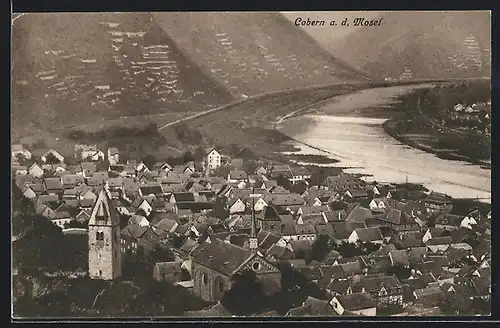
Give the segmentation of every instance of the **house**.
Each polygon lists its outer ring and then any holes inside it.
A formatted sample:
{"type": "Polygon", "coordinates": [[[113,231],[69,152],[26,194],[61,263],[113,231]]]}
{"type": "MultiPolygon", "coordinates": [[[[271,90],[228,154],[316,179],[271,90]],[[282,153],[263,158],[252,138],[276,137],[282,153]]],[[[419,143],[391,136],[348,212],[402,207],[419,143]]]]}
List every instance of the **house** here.
{"type": "Polygon", "coordinates": [[[12,147],[12,158],[17,158],[18,156],[19,155],[23,157],[28,160],[31,159],[32,155],[30,151],[24,148],[22,145],[18,144],[13,144],[12,147]]]}
{"type": "Polygon", "coordinates": [[[23,196],[28,199],[33,199],[37,197],[37,193],[32,189],[30,185],[26,185],[22,190],[23,194],[23,196]]]}
{"type": "Polygon", "coordinates": [[[107,151],[107,158],[110,166],[111,165],[117,165],[119,162],[119,150],[115,147],[109,147],[107,151]]]}
{"type": "Polygon", "coordinates": [[[36,162],[29,167],[28,172],[31,176],[38,178],[40,178],[44,175],[44,171],[36,162]]]}
{"type": "Polygon", "coordinates": [[[244,213],[246,209],[245,203],[239,198],[235,199],[233,199],[229,204],[229,213],[231,214],[240,213],[244,213]]]}
{"type": "MultiPolygon", "coordinates": [[[[50,157],[54,158],[55,162],[63,163],[64,161],[64,157],[56,151],[52,149],[51,149],[45,153],[45,154],[41,156],[41,159],[43,163],[47,163],[47,161],[50,157]]],[[[50,163],[48,164],[52,164],[54,163],[50,163]]]]}
{"type": "Polygon", "coordinates": [[[129,224],[121,230],[120,234],[122,239],[126,240],[127,245],[135,243],[137,244],[137,248],[141,247],[145,252],[145,253],[149,253],[159,243],[160,237],[156,232],[155,228],[151,226],[142,226],[135,224],[129,224]]]}
{"type": "Polygon", "coordinates": [[[363,188],[349,188],[351,189],[347,189],[344,194],[344,199],[351,201],[361,200],[369,198],[368,197],[368,192],[363,188]]]}
{"type": "Polygon", "coordinates": [[[377,307],[385,307],[391,305],[396,305],[403,306],[403,286],[397,277],[393,276],[373,276],[367,275],[360,278],[359,282],[355,283],[353,287],[353,292],[369,293],[377,302],[377,307]]]}
{"type": "Polygon", "coordinates": [[[428,288],[416,289],[413,293],[413,294],[417,303],[424,305],[426,307],[438,306],[442,298],[443,293],[442,290],[438,287],[426,287],[428,288]]]}
{"type": "Polygon", "coordinates": [[[324,184],[331,190],[343,194],[347,190],[352,189],[365,188],[366,182],[361,179],[357,176],[352,174],[344,173],[342,173],[336,176],[330,176],[326,178],[324,184]]]}
{"type": "Polygon", "coordinates": [[[432,191],[424,200],[424,204],[426,209],[428,213],[448,213],[452,210],[452,206],[451,197],[445,194],[439,193],[432,191]]]}
{"type": "Polygon", "coordinates": [[[457,230],[461,228],[461,227],[469,229],[473,229],[477,225],[477,221],[471,216],[464,217],[459,215],[449,214],[441,214],[436,218],[435,223],[435,228],[441,228],[447,231],[457,230]]]}
{"type": "Polygon", "coordinates": [[[177,193],[172,193],[170,197],[169,202],[174,203],[178,203],[195,202],[195,195],[191,192],[175,192],[177,193]]]}
{"type": "Polygon", "coordinates": [[[205,155],[205,165],[208,170],[214,170],[220,167],[221,165],[221,154],[214,148],[212,148],[207,151],[205,155]]]}
{"type": "Polygon", "coordinates": [[[307,168],[303,167],[293,167],[291,168],[290,169],[291,173],[291,177],[289,179],[292,183],[296,183],[296,182],[305,180],[311,178],[311,173],[307,168]]]}
{"type": "Polygon", "coordinates": [[[153,278],[157,281],[168,281],[172,283],[176,283],[176,282],[180,281],[182,270],[182,261],[176,260],[177,261],[165,262],[160,262],[156,263],[153,269],[153,278]]]}
{"type": "Polygon", "coordinates": [[[325,213],[324,214],[324,215],[326,219],[329,223],[336,222],[344,222],[347,216],[347,214],[345,210],[337,210],[333,211],[329,211],[325,213]]]}
{"type": "Polygon", "coordinates": [[[75,187],[78,185],[83,183],[84,181],[83,177],[82,175],[74,174],[66,174],[61,177],[62,184],[64,189],[70,189],[75,187]]]}
{"type": "Polygon", "coordinates": [[[389,227],[397,232],[407,231],[418,230],[420,229],[420,225],[416,222],[415,218],[408,214],[401,211],[401,210],[395,208],[391,208],[387,211],[381,215],[376,218],[377,223],[376,226],[383,227],[389,227]]]}
{"type": "Polygon", "coordinates": [[[285,315],[286,317],[321,316],[333,316],[338,314],[332,310],[331,306],[328,301],[318,299],[311,296],[308,296],[306,300],[302,304],[300,307],[293,308],[288,311],[285,315]]]}
{"type": "Polygon", "coordinates": [[[233,170],[228,173],[227,182],[230,183],[235,183],[246,182],[248,181],[248,177],[246,172],[241,170],[233,170]]]}
{"type": "Polygon", "coordinates": [[[256,273],[257,280],[263,284],[263,290],[267,293],[272,294],[280,289],[281,273],[275,266],[266,260],[259,254],[247,249],[214,238],[210,243],[206,242],[199,246],[191,253],[192,259],[192,275],[194,283],[194,294],[207,301],[217,301],[223,298],[224,292],[231,287],[231,279],[236,273],[251,270],[256,273]]]}
{"type": "Polygon", "coordinates": [[[341,315],[347,312],[359,315],[366,316],[376,316],[377,310],[377,302],[372,297],[369,293],[353,293],[351,294],[334,296],[330,302],[333,309],[337,314],[341,315]]]}
{"type": "Polygon", "coordinates": [[[384,239],[381,233],[379,228],[359,228],[354,230],[348,238],[348,242],[350,243],[365,242],[370,242],[376,244],[382,244],[384,239]]]}
{"type": "Polygon", "coordinates": [[[291,229],[289,229],[287,224],[285,224],[282,231],[282,238],[287,241],[297,241],[304,240],[313,241],[317,238],[317,233],[314,225],[310,224],[293,224],[291,229]]]}
{"type": "Polygon", "coordinates": [[[63,186],[60,178],[46,178],[43,180],[43,184],[46,192],[50,194],[62,194],[63,192],[63,186]]]}
{"type": "Polygon", "coordinates": [[[366,222],[366,220],[375,217],[369,209],[359,205],[360,204],[353,204],[353,206],[347,211],[347,215],[345,219],[346,222],[366,222]]]}
{"type": "Polygon", "coordinates": [[[263,230],[270,231],[274,232],[278,234],[281,233],[281,219],[279,214],[274,206],[267,206],[256,216],[257,222],[257,227],[263,230]]]}
{"type": "Polygon", "coordinates": [[[271,205],[285,208],[285,209],[291,206],[300,206],[304,205],[304,199],[301,195],[294,193],[272,193],[264,196],[264,200],[267,204],[271,204],[271,205]]]}

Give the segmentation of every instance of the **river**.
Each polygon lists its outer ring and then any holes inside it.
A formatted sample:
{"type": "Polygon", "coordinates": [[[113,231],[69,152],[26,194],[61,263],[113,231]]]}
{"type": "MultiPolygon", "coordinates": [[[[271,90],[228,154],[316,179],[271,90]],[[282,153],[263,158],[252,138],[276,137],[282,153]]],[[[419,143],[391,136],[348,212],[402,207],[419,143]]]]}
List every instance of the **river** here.
{"type": "Polygon", "coordinates": [[[312,110],[316,114],[291,117],[281,120],[276,126],[278,130],[296,140],[293,145],[301,149],[297,154],[320,154],[340,161],[330,166],[349,167],[346,172],[370,175],[364,179],[388,183],[402,183],[406,181],[421,184],[431,190],[445,193],[455,198],[479,198],[484,202],[491,203],[491,170],[482,168],[478,165],[474,165],[459,161],[441,159],[433,154],[412,148],[397,141],[384,132],[382,125],[391,115],[390,104],[395,102],[397,97],[416,88],[425,88],[431,85],[417,85],[370,89],[336,97],[312,110]]]}

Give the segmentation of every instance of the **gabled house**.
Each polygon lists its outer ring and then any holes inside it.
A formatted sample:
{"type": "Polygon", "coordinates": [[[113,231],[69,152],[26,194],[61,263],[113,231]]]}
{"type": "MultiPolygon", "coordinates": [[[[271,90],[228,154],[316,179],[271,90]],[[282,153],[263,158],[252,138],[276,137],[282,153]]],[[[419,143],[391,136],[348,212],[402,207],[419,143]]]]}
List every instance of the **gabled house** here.
{"type": "Polygon", "coordinates": [[[348,242],[350,243],[365,242],[370,242],[376,244],[382,244],[384,239],[380,231],[380,229],[376,228],[359,228],[354,230],[348,238],[348,242]]]}
{"type": "Polygon", "coordinates": [[[369,293],[353,293],[351,294],[334,296],[331,300],[330,303],[333,309],[337,314],[342,315],[346,312],[358,315],[367,316],[376,316],[377,310],[377,302],[372,297],[369,293]]]}
{"type": "Polygon", "coordinates": [[[239,198],[235,199],[233,199],[229,204],[229,213],[232,214],[240,213],[244,213],[246,209],[245,203],[239,198]]]}
{"type": "Polygon", "coordinates": [[[448,213],[452,210],[453,206],[452,207],[451,197],[445,194],[439,193],[432,191],[424,200],[424,204],[428,213],[448,213]]]}
{"type": "Polygon", "coordinates": [[[220,167],[221,165],[222,158],[221,153],[214,148],[211,148],[206,152],[204,161],[205,163],[205,167],[209,170],[214,170],[220,167]]]}
{"type": "Polygon", "coordinates": [[[403,286],[397,277],[393,276],[369,276],[362,276],[358,282],[354,284],[353,289],[354,292],[369,293],[377,302],[377,307],[385,307],[390,305],[403,306],[403,286]]]}

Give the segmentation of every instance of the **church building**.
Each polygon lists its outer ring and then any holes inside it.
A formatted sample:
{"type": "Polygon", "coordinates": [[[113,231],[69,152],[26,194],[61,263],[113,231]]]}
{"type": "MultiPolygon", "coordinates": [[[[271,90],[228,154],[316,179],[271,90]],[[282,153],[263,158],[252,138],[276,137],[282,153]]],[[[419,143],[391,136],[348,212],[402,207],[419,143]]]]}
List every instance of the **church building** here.
{"type": "Polygon", "coordinates": [[[240,272],[247,270],[251,270],[255,273],[257,278],[263,285],[263,290],[268,294],[272,294],[279,291],[281,282],[281,272],[272,264],[266,260],[258,250],[258,243],[255,220],[255,213],[253,213],[252,219],[249,248],[245,248],[214,238],[200,245],[191,253],[192,263],[192,274],[194,285],[194,293],[204,300],[213,302],[220,301],[223,297],[225,291],[231,289],[232,276],[240,272]]]}

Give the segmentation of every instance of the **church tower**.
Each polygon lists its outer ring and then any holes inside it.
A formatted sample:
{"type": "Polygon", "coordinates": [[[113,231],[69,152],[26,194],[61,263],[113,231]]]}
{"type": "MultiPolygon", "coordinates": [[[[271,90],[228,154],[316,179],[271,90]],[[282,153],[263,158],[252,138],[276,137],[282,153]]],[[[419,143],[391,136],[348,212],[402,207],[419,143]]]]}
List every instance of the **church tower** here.
{"type": "Polygon", "coordinates": [[[103,186],[94,205],[88,225],[89,247],[88,261],[89,273],[90,278],[94,279],[111,280],[121,277],[120,228],[120,220],[115,208],[112,206],[111,198],[103,186]]]}
{"type": "Polygon", "coordinates": [[[254,194],[254,189],[252,189],[252,193],[250,196],[252,199],[252,210],[251,227],[251,231],[249,241],[249,247],[252,252],[257,252],[258,248],[258,242],[256,230],[255,213],[255,197],[260,197],[260,195],[256,194],[254,194]]]}

